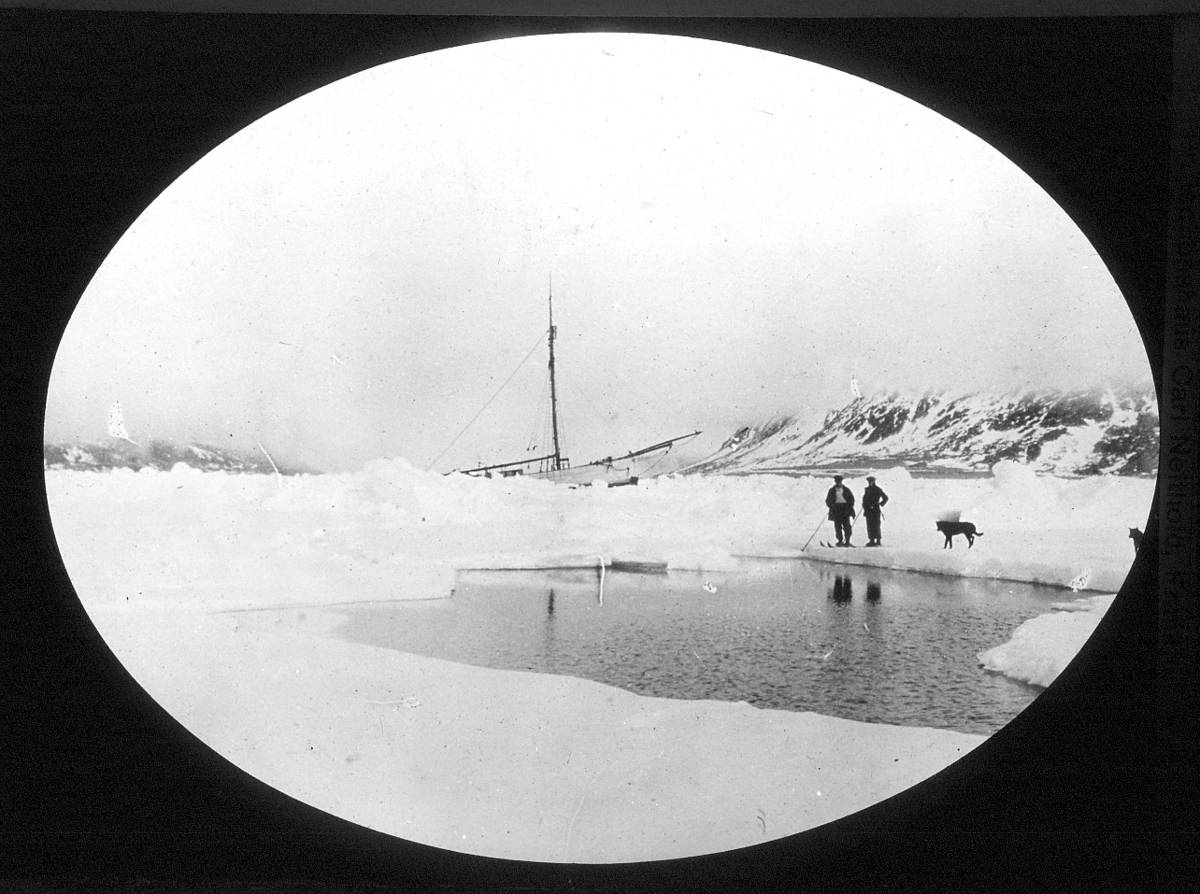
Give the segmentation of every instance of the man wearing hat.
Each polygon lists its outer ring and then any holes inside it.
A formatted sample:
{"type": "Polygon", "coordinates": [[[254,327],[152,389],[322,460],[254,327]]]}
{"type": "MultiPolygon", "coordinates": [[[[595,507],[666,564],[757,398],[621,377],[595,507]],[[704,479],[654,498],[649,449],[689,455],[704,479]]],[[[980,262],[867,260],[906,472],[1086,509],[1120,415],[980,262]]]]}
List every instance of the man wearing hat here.
{"type": "Polygon", "coordinates": [[[868,485],[864,491],[862,502],[862,513],[866,519],[868,536],[868,547],[881,546],[881,527],[880,523],[882,514],[881,509],[888,501],[886,493],[876,485],[876,479],[872,476],[867,476],[868,485]]]}
{"type": "Polygon", "coordinates": [[[834,486],[827,492],[826,503],[828,510],[828,518],[834,522],[837,539],[837,546],[851,546],[851,520],[854,515],[855,498],[852,492],[842,484],[843,477],[839,475],[834,475],[834,486]]]}

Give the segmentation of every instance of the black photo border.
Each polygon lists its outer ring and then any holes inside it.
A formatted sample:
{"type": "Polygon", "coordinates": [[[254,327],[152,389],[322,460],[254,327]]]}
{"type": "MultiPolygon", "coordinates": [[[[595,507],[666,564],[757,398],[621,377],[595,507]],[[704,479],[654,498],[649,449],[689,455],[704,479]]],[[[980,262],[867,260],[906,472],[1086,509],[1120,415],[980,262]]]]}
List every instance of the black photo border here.
{"type": "Polygon", "coordinates": [[[0,330],[3,334],[3,593],[0,612],[0,879],[33,890],[273,891],[428,890],[878,890],[1014,890],[1036,885],[1160,891],[1191,878],[1189,855],[1197,828],[1196,709],[1196,390],[1194,379],[1197,190],[1194,162],[1200,65],[1195,18],[1183,15],[981,17],[857,15],[745,17],[633,15],[624,3],[620,16],[234,14],[0,9],[1,209],[0,330]],[[55,348],[76,302],[105,255],[145,206],[205,152],[263,114],[326,83],[392,59],[477,40],[575,30],[651,31],[732,41],[839,67],[916,99],[976,132],[1017,162],[1070,213],[1110,267],[1143,334],[1164,416],[1164,446],[1179,444],[1179,475],[1163,476],[1145,526],[1147,541],[1117,601],[1078,658],[1033,706],[977,750],[927,782],[872,808],[803,835],[710,857],[613,866],[540,864],[462,856],[370,832],[317,811],[255,781],[198,742],[133,682],[94,630],[57,556],[40,464],[44,404],[55,348]],[[1175,553],[1160,534],[1158,508],[1177,509],[1175,553]]]}

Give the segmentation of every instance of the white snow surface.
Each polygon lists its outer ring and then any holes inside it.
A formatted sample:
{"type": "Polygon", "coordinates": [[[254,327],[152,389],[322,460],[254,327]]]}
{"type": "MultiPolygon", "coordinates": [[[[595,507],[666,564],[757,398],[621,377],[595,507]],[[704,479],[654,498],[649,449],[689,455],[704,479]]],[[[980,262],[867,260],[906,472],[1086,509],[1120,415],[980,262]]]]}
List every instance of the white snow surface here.
{"type": "MultiPolygon", "coordinates": [[[[424,843],[484,855],[542,861],[613,862],[671,858],[734,848],[799,832],[873,804],[934,774],[983,741],[983,737],[941,730],[895,727],[719,702],[649,698],[575,678],[489,670],[341,641],[331,634],[343,603],[446,598],[460,569],[552,567],[638,559],[681,569],[735,570],[751,557],[787,557],[1053,584],[1064,588],[1061,607],[1025,623],[979,657],[982,667],[1039,686],[1049,685],[1095,628],[1135,557],[1127,529],[1144,526],[1155,482],[1107,476],[1068,480],[1036,476],[1025,467],[1002,462],[988,479],[916,479],[897,467],[873,472],[891,499],[884,511],[884,548],[839,550],[819,546],[833,537],[823,504],[828,479],[769,475],[666,477],[623,488],[569,488],[532,479],[484,479],[426,473],[398,459],[375,461],[356,474],[278,476],[200,472],[178,463],[171,471],[46,471],[47,492],[60,551],[80,598],[106,642],[138,682],[193,733],[242,768],[294,797],[360,824],[424,843]],[[934,520],[954,510],[985,535],[944,550],[934,520]]],[[[846,479],[859,497],[865,480],[846,479]]]]}
{"type": "Polygon", "coordinates": [[[1049,686],[1078,652],[1093,632],[1115,597],[1111,593],[1089,597],[1075,602],[1059,604],[1054,612],[1033,618],[1021,624],[1008,642],[981,653],[979,658],[983,667],[1034,685],[1049,686]]]}

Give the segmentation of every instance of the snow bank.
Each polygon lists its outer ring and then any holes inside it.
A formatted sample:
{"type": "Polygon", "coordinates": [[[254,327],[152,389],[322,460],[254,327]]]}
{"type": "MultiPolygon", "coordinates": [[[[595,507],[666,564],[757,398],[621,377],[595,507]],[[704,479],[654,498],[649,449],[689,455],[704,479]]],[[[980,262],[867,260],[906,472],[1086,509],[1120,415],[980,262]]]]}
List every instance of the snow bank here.
{"type": "MultiPolygon", "coordinates": [[[[1048,479],[1009,462],[998,464],[991,479],[916,479],[900,468],[875,472],[891,499],[884,510],[883,549],[829,550],[819,544],[833,537],[823,503],[828,480],[779,476],[665,477],[626,488],[566,487],[530,478],[488,479],[425,473],[398,459],[373,462],[359,473],[286,477],[199,472],[180,464],[170,471],[46,472],[47,489],[59,544],[73,578],[88,581],[88,603],[135,598],[183,598],[260,605],[265,592],[286,603],[446,597],[452,591],[455,572],[466,569],[590,566],[617,560],[659,563],[675,569],[732,570],[743,557],[799,558],[946,574],[1019,580],[1095,592],[1113,592],[1120,588],[1134,555],[1127,528],[1142,525],[1153,495],[1153,481],[1133,478],[1048,479]],[[976,524],[982,535],[970,549],[962,538],[946,550],[934,522],[951,511],[976,524]]],[[[846,481],[859,494],[865,482],[846,481]]]]}
{"type": "Polygon", "coordinates": [[[1010,641],[980,654],[979,661],[984,668],[1024,682],[1044,687],[1050,685],[1082,647],[1112,603],[1115,595],[1102,595],[1058,605],[1055,612],[1036,617],[1019,626],[1010,641]]]}

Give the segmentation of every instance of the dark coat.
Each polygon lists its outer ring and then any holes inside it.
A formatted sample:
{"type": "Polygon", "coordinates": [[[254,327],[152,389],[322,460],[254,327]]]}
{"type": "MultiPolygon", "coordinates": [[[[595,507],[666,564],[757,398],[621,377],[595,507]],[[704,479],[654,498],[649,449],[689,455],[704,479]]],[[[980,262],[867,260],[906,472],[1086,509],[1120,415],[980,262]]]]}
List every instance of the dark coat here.
{"type": "Polygon", "coordinates": [[[874,515],[878,514],[883,506],[888,502],[888,498],[885,492],[875,484],[870,484],[864,491],[862,501],[862,507],[864,515],[874,515]]]}
{"type": "Polygon", "coordinates": [[[829,516],[832,520],[839,511],[843,516],[848,517],[854,513],[855,498],[852,492],[843,484],[836,484],[827,491],[826,504],[829,510],[829,516]],[[835,493],[840,487],[844,492],[844,498],[845,502],[841,504],[836,503],[835,493]]]}

